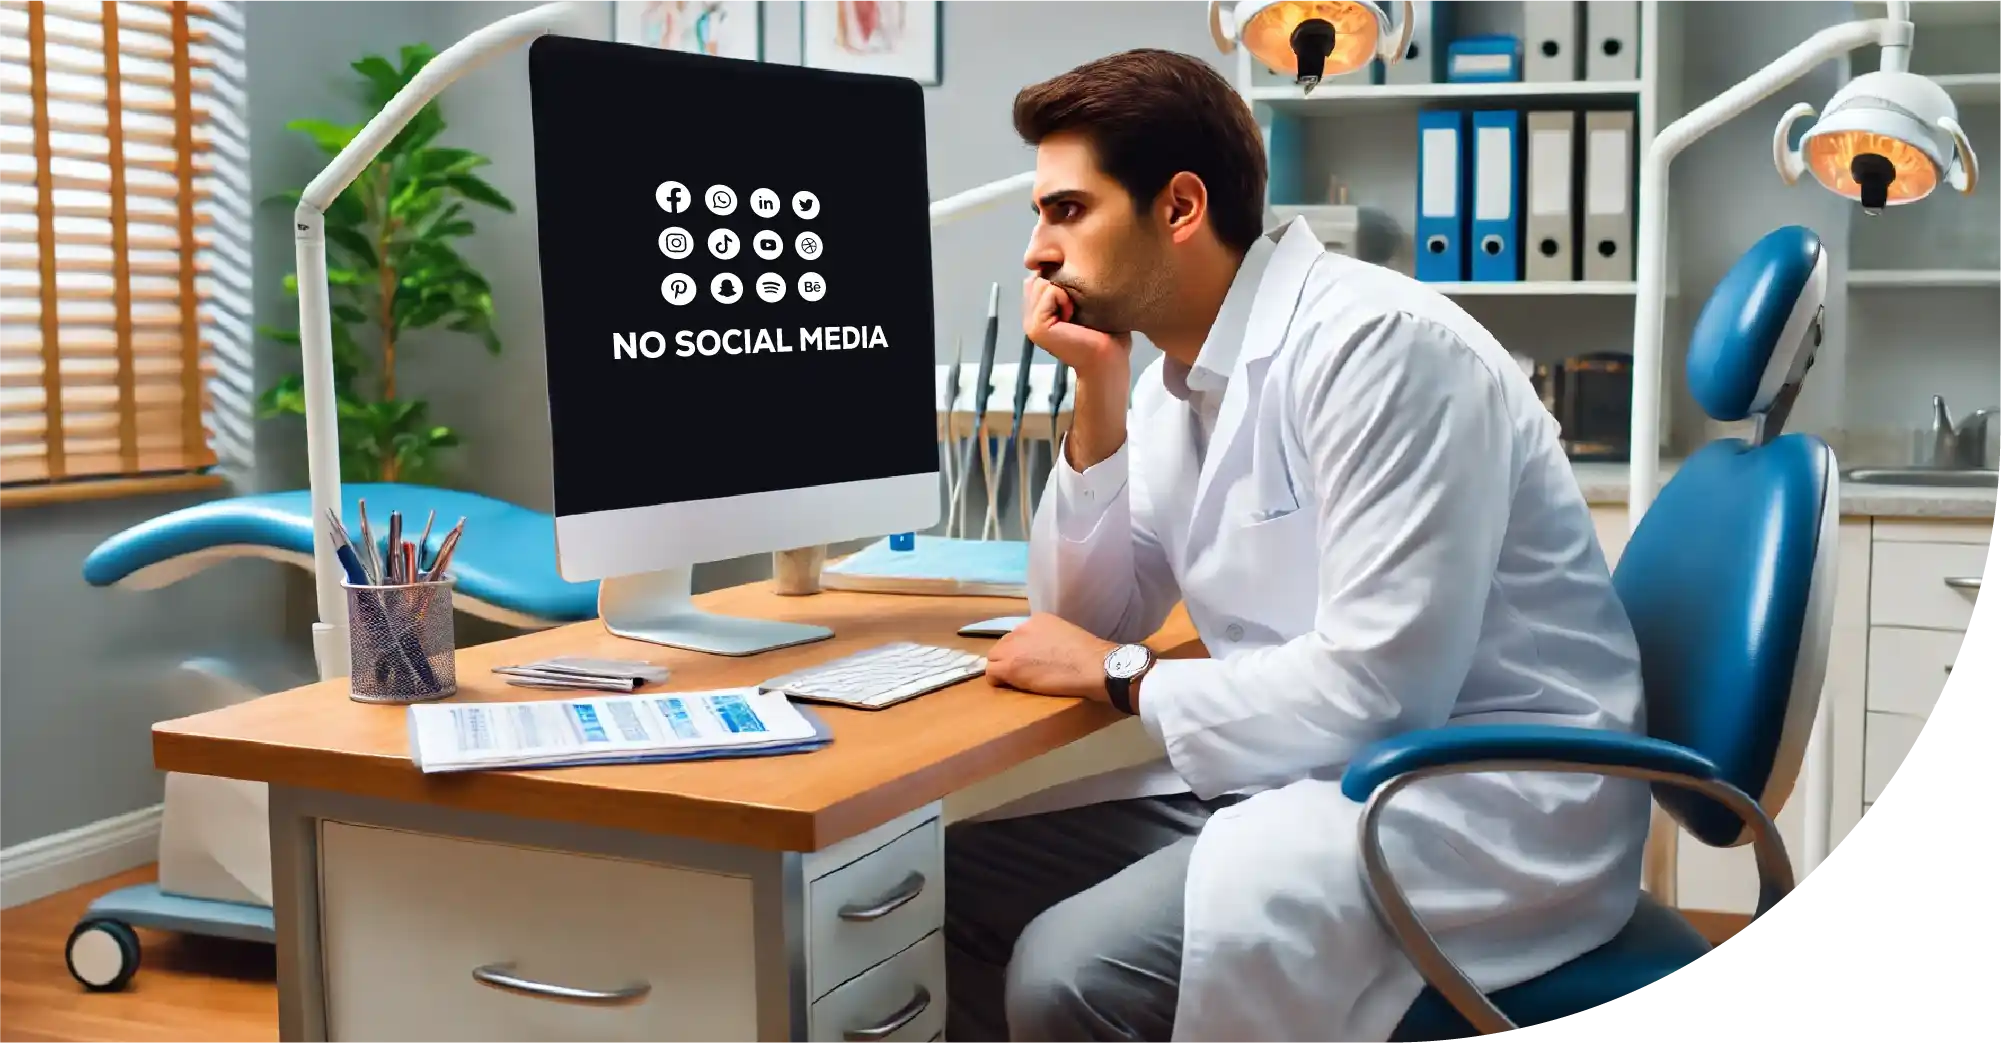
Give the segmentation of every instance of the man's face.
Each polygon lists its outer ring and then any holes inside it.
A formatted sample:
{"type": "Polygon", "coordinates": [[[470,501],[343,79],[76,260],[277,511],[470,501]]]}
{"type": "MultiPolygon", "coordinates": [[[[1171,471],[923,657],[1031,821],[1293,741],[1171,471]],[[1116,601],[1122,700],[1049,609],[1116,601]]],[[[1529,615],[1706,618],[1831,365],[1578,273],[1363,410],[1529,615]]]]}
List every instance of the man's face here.
{"type": "Polygon", "coordinates": [[[1074,304],[1070,321],[1108,333],[1125,334],[1145,327],[1171,299],[1174,282],[1170,239],[1150,209],[1136,210],[1132,197],[1115,181],[1100,171],[1087,141],[1073,134],[1048,137],[1038,147],[1033,201],[1038,217],[1025,257],[1025,266],[1066,291],[1074,304]]]}

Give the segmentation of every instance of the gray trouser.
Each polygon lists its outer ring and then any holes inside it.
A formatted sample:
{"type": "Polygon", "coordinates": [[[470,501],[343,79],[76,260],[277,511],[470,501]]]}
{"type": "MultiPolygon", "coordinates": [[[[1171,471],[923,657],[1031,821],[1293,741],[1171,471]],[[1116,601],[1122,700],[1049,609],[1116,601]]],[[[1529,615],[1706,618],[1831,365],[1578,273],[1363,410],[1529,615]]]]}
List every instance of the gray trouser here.
{"type": "Polygon", "coordinates": [[[945,936],[949,995],[946,1040],[961,1042],[1036,1041],[1167,1041],[1171,1034],[1178,987],[1183,933],[1183,895],[1190,852],[1206,818],[1230,799],[1206,802],[1187,794],[1104,803],[1020,818],[953,824],[945,839],[945,936]]]}

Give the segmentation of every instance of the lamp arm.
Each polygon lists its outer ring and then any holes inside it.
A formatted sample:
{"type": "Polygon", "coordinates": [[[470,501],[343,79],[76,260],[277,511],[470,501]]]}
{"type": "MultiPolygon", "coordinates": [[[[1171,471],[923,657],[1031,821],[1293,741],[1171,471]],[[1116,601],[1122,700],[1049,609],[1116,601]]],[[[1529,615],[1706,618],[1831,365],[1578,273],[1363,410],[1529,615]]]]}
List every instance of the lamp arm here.
{"type": "Polygon", "coordinates": [[[1628,505],[1629,532],[1638,526],[1654,498],[1659,482],[1659,437],[1664,300],[1666,290],[1668,174],[1671,161],[1688,146],[1805,75],[1821,64],[1870,43],[1887,44],[1910,40],[1911,23],[1889,19],[1874,19],[1845,23],[1822,30],[1756,72],[1667,126],[1651,141],[1639,171],[1636,288],[1628,505]]]}
{"type": "Polygon", "coordinates": [[[304,395],[318,621],[313,632],[316,666],[323,681],[349,673],[348,623],[339,567],[326,519],[329,513],[340,513],[342,500],[337,409],[335,400],[324,218],[326,209],[367,168],[417,113],[454,81],[492,57],[559,29],[568,3],[549,3],[503,18],[472,33],[438,54],[380,110],[307,186],[295,211],[294,229],[304,395]]]}

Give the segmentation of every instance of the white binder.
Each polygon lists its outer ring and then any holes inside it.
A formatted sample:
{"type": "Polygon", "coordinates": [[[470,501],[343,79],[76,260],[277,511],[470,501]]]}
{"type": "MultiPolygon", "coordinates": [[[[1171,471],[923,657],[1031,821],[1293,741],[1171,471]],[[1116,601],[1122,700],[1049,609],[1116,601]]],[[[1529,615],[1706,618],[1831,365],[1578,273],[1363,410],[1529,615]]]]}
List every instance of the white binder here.
{"type": "Polygon", "coordinates": [[[1587,280],[1629,281],[1635,278],[1632,245],[1633,230],[1634,166],[1634,113],[1630,111],[1600,111],[1585,113],[1583,232],[1583,277],[1587,280]]]}
{"type": "Polygon", "coordinates": [[[1566,82],[1578,80],[1580,72],[1580,4],[1569,0],[1527,0],[1522,5],[1524,22],[1523,77],[1526,82],[1566,82]]]}
{"type": "Polygon", "coordinates": [[[1524,281],[1572,281],[1576,280],[1575,217],[1573,179],[1577,114],[1567,111],[1529,112],[1526,116],[1527,148],[1525,182],[1524,281]]]}
{"type": "MultiPolygon", "coordinates": [[[[1639,38],[1641,6],[1638,0],[1585,0],[1585,78],[1590,81],[1629,81],[1639,79],[1639,38]]],[[[1543,6],[1531,2],[1530,7],[1543,6]]]]}

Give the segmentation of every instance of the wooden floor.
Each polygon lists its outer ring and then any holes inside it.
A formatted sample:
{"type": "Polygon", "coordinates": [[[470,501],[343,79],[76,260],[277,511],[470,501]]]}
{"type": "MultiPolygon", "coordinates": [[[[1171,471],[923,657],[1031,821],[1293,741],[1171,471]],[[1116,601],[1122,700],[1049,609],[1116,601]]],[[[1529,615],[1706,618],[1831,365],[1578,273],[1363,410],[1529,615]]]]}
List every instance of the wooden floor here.
{"type": "Polygon", "coordinates": [[[155,869],[149,866],[98,883],[0,912],[0,1041],[274,1041],[278,1039],[274,949],[270,945],[139,930],[142,954],[141,969],[123,992],[89,993],[68,974],[63,951],[71,929],[93,899],[112,889],[155,879],[155,869]]]}
{"type": "MultiPolygon", "coordinates": [[[[274,1041],[278,1038],[274,951],[271,946],[139,930],[142,949],[141,969],[124,992],[88,993],[67,973],[63,947],[79,916],[94,898],[115,888],[155,879],[150,866],[88,886],[0,912],[0,1041],[274,1041]]],[[[1745,924],[1745,917],[1686,911],[1691,922],[1714,942],[1721,942],[1745,924]]]]}

